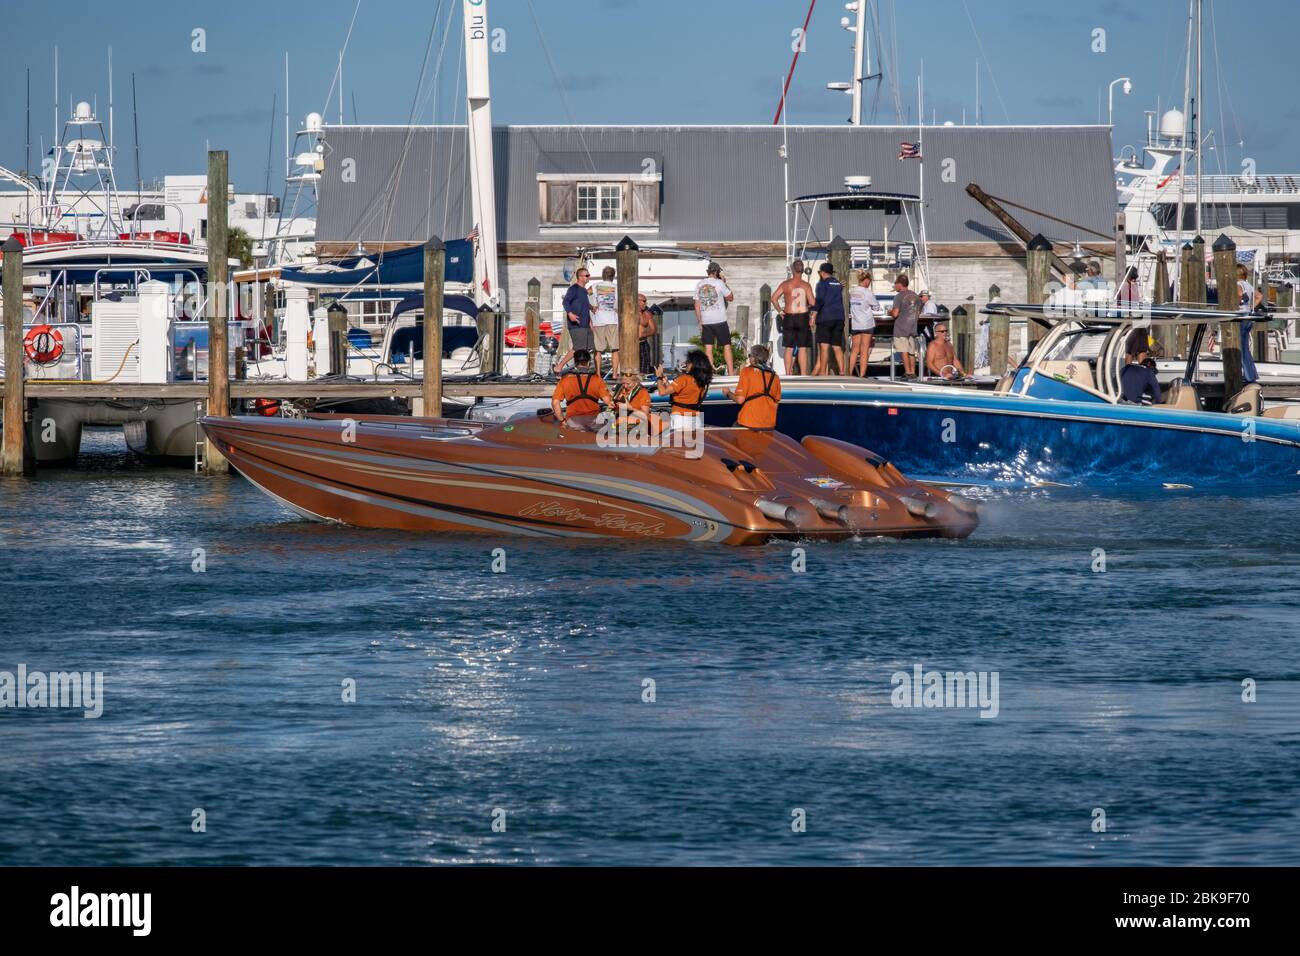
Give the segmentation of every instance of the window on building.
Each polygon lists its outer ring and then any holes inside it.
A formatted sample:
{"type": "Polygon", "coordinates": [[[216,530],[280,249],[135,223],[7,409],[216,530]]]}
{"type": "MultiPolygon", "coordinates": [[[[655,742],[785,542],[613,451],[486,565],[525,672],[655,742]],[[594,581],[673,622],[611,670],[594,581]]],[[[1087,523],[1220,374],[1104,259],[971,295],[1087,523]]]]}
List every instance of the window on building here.
{"type": "Polygon", "coordinates": [[[661,177],[630,174],[626,176],[605,176],[597,180],[564,174],[541,174],[539,178],[539,219],[543,225],[611,225],[658,226],[661,200],[661,177]]]}
{"type": "Polygon", "coordinates": [[[623,222],[623,184],[597,184],[579,183],[577,187],[577,221],[587,223],[619,223],[623,222]]]}

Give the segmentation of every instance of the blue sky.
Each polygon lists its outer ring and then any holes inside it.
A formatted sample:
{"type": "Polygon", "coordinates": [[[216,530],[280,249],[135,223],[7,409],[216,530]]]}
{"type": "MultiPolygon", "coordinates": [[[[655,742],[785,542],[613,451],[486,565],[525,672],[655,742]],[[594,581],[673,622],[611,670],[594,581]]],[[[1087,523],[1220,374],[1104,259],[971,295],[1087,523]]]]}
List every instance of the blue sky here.
{"type": "MultiPolygon", "coordinates": [[[[61,99],[96,99],[106,115],[108,44],[113,50],[119,180],[133,181],[130,79],[136,73],[143,176],[203,172],[205,145],[230,149],[232,179],[240,189],[261,189],[265,181],[273,94],[277,99],[273,153],[283,157],[284,51],[291,57],[290,108],[295,129],[308,109],[323,109],[356,0],[317,0],[313,3],[231,0],[217,7],[173,0],[65,1],[56,9],[26,0],[0,0],[5,30],[0,45],[0,166],[23,167],[25,68],[31,67],[33,152],[52,135],[52,45],[59,42],[61,99]],[[194,28],[206,30],[206,53],[192,51],[194,28]]],[[[808,0],[531,0],[490,0],[491,26],[504,29],[505,49],[491,59],[496,123],[769,123],[791,55],[791,31],[802,24],[808,0]]],[[[1115,94],[1116,145],[1143,142],[1146,110],[1181,103],[1187,0],[1054,5],[1018,0],[879,0],[887,30],[891,8],[897,8],[897,81],[905,114],[915,120],[918,76],[924,60],[927,119],[973,121],[977,67],[985,123],[1095,123],[1106,83],[1122,75],[1133,78],[1133,95],[1115,94]],[[1105,52],[1093,52],[1096,29],[1105,30],[1105,52]]],[[[1285,78],[1293,31],[1262,26],[1291,22],[1292,6],[1279,0],[1256,0],[1245,19],[1223,0],[1206,0],[1206,130],[1213,129],[1222,149],[1206,157],[1206,172],[1237,171],[1243,157],[1254,158],[1261,172],[1295,170],[1300,110],[1285,78]]],[[[437,87],[415,110],[417,121],[451,121],[458,98],[460,0],[361,0],[344,67],[344,117],[367,123],[405,123],[412,114],[425,47],[439,11],[429,70],[437,65],[448,4],[456,11],[437,87]]],[[[824,90],[827,81],[848,79],[851,36],[838,26],[845,4],[818,0],[789,99],[790,122],[838,123],[848,116],[848,96],[824,90]]],[[[874,117],[884,123],[896,119],[888,75],[874,117]]],[[[282,158],[272,165],[272,190],[279,192],[282,158]]],[[[866,118],[870,120],[874,89],[869,87],[866,118]]],[[[336,121],[337,100],[325,112],[336,121]]]]}

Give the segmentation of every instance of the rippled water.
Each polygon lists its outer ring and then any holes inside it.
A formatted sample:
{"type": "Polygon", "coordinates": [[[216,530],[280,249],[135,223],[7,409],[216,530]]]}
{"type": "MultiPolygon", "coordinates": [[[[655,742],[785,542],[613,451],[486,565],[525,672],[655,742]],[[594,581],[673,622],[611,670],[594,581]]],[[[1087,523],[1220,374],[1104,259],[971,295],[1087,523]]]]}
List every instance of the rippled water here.
{"type": "Polygon", "coordinates": [[[1229,499],[1184,492],[1116,500],[1060,489],[987,495],[982,527],[970,541],[806,544],[806,573],[792,573],[790,545],[748,550],[550,543],[371,532],[302,523],[239,478],[212,479],[131,464],[112,433],[90,433],[80,467],[0,486],[0,669],[104,671],[104,716],[57,710],[0,709],[0,864],[559,862],[563,863],[1300,863],[1300,649],[1300,528],[1295,497],[1229,499]],[[998,672],[999,715],[983,720],[974,709],[901,709],[891,706],[892,673],[928,669],[998,672]],[[490,572],[494,547],[506,548],[507,573],[490,572]],[[206,811],[206,833],[191,832],[194,809],[206,811]],[[1242,702],[1244,678],[1256,681],[1257,702],[1242,702]],[[341,701],[344,680],[356,681],[356,704],[341,701]],[[206,573],[193,572],[194,548],[205,549],[206,573]],[[1106,573],[1093,573],[1095,548],[1105,549],[1106,573]],[[792,832],[793,811],[804,810],[807,832],[792,832]],[[1095,808],[1106,811],[1106,832],[1093,832],[1095,808]],[[495,809],[505,810],[505,833],[492,830],[495,809]],[[645,680],[654,680],[655,702],[642,701],[645,680]]]}

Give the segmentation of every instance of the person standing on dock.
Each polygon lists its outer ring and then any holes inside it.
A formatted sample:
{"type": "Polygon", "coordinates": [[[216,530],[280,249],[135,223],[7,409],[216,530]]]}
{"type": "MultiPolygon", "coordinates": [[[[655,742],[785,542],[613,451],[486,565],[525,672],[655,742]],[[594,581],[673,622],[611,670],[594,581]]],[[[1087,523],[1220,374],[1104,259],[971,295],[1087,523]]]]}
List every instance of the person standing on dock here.
{"type": "Polygon", "coordinates": [[[776,372],[768,365],[770,354],[767,345],[757,344],[750,347],[747,366],[741,370],[736,389],[723,389],[726,396],[740,405],[736,425],[752,430],[771,431],[776,427],[777,411],[781,395],[781,384],[776,372]]]}
{"type": "Polygon", "coordinates": [[[594,356],[597,374],[602,375],[602,353],[608,352],[611,357],[611,374],[616,380],[620,373],[617,297],[617,287],[614,281],[616,273],[614,267],[606,266],[602,271],[601,278],[592,282],[589,288],[589,298],[595,307],[591,320],[594,356]]]}
{"type": "Polygon", "coordinates": [[[734,300],[734,295],[723,279],[721,265],[711,261],[707,267],[707,276],[697,284],[694,295],[694,308],[701,325],[701,342],[709,362],[714,363],[714,345],[722,346],[726,369],[729,376],[734,374],[734,362],[726,304],[734,300]]]}
{"type": "Polygon", "coordinates": [[[574,353],[575,368],[561,376],[554,389],[551,400],[551,408],[557,423],[574,430],[587,431],[596,431],[595,420],[601,410],[601,403],[612,406],[613,400],[605,383],[591,367],[592,355],[587,349],[577,349],[574,353]]]}
{"type": "Polygon", "coordinates": [[[895,295],[890,314],[895,320],[894,324],[892,346],[893,350],[902,354],[905,378],[914,378],[917,370],[917,346],[915,340],[922,303],[919,296],[909,289],[910,280],[906,274],[899,274],[895,281],[895,295]]]}
{"type": "Polygon", "coordinates": [[[778,285],[772,296],[772,304],[778,309],[786,374],[795,374],[794,358],[797,350],[798,374],[806,375],[811,373],[811,351],[813,343],[812,319],[809,314],[814,297],[814,290],[804,277],[804,263],[800,260],[793,260],[790,276],[778,285]]]}
{"type": "MultiPolygon", "coordinates": [[[[1263,301],[1263,296],[1249,280],[1249,271],[1245,265],[1239,263],[1236,270],[1238,291],[1239,310],[1244,313],[1253,314],[1263,301]]],[[[1242,321],[1240,331],[1243,378],[1245,384],[1258,381],[1258,374],[1252,351],[1251,334],[1253,330],[1254,321],[1242,321]]]]}
{"type": "Polygon", "coordinates": [[[580,349],[590,353],[594,346],[591,329],[591,304],[586,285],[590,277],[589,271],[584,267],[580,267],[575,274],[573,282],[564,296],[563,303],[570,334],[571,348],[553,367],[561,371],[568,362],[580,349]]]}
{"type": "Polygon", "coordinates": [[[640,371],[644,374],[652,373],[656,363],[653,359],[652,352],[654,336],[658,335],[658,328],[653,311],[648,306],[645,294],[638,294],[638,330],[640,371]]]}
{"type": "Polygon", "coordinates": [[[834,276],[834,269],[830,262],[823,262],[819,268],[819,280],[816,290],[812,311],[816,333],[816,342],[818,349],[818,359],[813,374],[822,376],[829,375],[829,360],[833,348],[837,367],[842,373],[845,368],[843,351],[844,327],[844,311],[843,288],[839,279],[834,276]]]}
{"type": "Polygon", "coordinates": [[[867,376],[875,326],[875,310],[879,308],[879,302],[870,288],[872,279],[870,269],[861,269],[854,274],[857,282],[850,290],[851,332],[852,336],[848,372],[852,376],[867,376]]]}

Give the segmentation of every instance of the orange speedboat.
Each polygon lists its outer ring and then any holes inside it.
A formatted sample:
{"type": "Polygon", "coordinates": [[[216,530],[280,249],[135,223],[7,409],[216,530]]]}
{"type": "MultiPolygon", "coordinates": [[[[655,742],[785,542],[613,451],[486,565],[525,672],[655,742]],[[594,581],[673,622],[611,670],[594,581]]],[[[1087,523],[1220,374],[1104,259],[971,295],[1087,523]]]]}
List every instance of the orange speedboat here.
{"type": "Polygon", "coordinates": [[[637,438],[561,428],[548,412],[537,417],[500,424],[426,418],[319,416],[307,419],[244,417],[201,419],[202,428],[237,469],[261,489],[303,515],[369,528],[568,537],[613,537],[758,545],[775,538],[841,538],[861,535],[966,537],[979,523],[971,501],[906,479],[890,464],[861,447],[812,435],[799,443],[779,433],[727,428],[637,438]]]}

